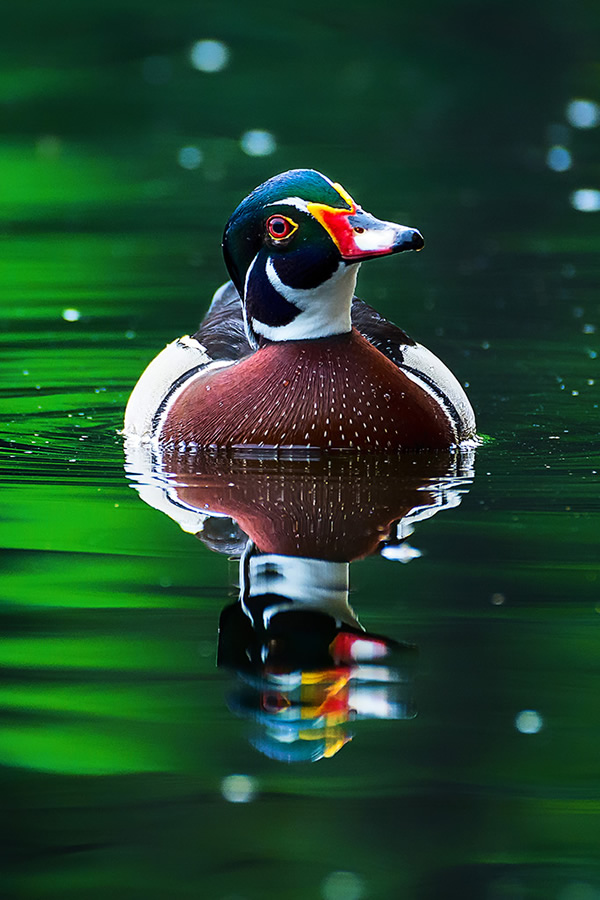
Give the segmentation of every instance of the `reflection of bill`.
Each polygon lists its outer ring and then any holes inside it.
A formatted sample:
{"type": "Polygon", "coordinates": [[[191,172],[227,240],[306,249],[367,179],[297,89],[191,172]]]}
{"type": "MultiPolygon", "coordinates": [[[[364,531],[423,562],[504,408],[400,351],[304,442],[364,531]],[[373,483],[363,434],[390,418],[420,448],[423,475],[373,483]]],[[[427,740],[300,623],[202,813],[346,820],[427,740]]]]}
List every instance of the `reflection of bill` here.
{"type": "Polygon", "coordinates": [[[412,699],[412,662],[415,648],[365,631],[348,602],[350,561],[378,552],[386,558],[406,561],[420,554],[406,543],[415,523],[458,504],[472,479],[472,452],[360,457],[343,455],[314,459],[240,459],[225,455],[181,454],[163,448],[159,458],[149,445],[127,446],[127,471],[144,501],[161,510],[213,549],[240,558],[240,592],[238,601],[223,610],[220,622],[218,664],[236,670],[241,681],[229,704],[236,713],[253,720],[259,727],[251,742],[268,756],[285,761],[313,760],[334,755],[351,737],[349,722],[370,718],[406,719],[416,715],[412,699]]]}

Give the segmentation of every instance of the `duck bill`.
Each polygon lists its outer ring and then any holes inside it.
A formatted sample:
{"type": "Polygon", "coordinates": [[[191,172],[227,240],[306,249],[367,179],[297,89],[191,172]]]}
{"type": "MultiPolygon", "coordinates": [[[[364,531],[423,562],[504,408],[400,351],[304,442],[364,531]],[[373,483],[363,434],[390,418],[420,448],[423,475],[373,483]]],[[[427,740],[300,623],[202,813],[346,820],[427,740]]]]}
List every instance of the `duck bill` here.
{"type": "Polygon", "coordinates": [[[347,262],[359,262],[373,258],[411,250],[421,250],[424,245],[424,239],[418,230],[394,223],[383,221],[361,211],[354,216],[348,217],[348,228],[340,237],[340,250],[343,260],[347,262]]]}
{"type": "Polygon", "coordinates": [[[359,208],[355,207],[350,211],[309,204],[310,211],[319,221],[337,246],[344,261],[351,263],[356,263],[373,258],[410,250],[421,250],[425,244],[423,238],[418,230],[391,222],[380,220],[359,208]]]}

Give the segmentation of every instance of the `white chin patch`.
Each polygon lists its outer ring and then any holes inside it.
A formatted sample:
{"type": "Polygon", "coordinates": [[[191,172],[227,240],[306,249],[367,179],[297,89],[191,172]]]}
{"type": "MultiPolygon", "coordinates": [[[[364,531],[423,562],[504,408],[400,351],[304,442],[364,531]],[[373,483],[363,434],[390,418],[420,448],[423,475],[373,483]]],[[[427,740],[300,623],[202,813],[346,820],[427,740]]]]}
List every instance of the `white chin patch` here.
{"type": "Polygon", "coordinates": [[[273,341],[310,339],[351,332],[351,308],[356,282],[359,264],[347,265],[341,262],[337,269],[329,279],[315,289],[295,289],[283,283],[277,273],[273,260],[268,258],[266,266],[266,274],[273,288],[283,297],[298,308],[300,312],[292,322],[283,326],[268,326],[256,319],[252,318],[252,326],[255,332],[273,341]]]}

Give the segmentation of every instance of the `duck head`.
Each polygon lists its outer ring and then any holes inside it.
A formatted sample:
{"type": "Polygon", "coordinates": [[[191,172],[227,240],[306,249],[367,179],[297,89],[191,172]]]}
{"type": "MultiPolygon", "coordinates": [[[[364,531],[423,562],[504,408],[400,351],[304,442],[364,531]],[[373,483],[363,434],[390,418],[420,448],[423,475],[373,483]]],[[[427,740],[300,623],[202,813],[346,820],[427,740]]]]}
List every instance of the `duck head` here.
{"type": "Polygon", "coordinates": [[[314,170],[298,169],[275,176],[258,187],[237,207],[226,226],[223,241],[225,262],[242,300],[248,341],[256,348],[263,339],[271,341],[311,339],[346,333],[351,330],[351,307],[359,265],[365,260],[408,250],[420,250],[424,244],[421,234],[415,229],[378,219],[363,210],[342,187],[314,170]]]}

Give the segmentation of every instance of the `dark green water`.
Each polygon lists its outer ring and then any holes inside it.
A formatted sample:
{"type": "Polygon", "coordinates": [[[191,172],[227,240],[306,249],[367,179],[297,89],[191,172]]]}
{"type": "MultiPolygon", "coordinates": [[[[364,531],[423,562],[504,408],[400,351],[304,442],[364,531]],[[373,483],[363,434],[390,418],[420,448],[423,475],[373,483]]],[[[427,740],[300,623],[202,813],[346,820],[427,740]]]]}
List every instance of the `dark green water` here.
{"type": "Polygon", "coordinates": [[[2,834],[3,896],[26,899],[207,897],[216,900],[446,898],[599,900],[600,720],[599,440],[600,212],[584,211],[600,188],[600,127],[577,127],[564,112],[574,98],[599,102],[599,13],[596,3],[432,2],[424,5],[307,3],[300,7],[198,3],[9,2],[3,6],[0,73],[1,386],[2,590],[0,778],[7,814],[2,834]],[[477,450],[474,477],[460,503],[417,525],[409,542],[423,554],[406,564],[377,556],[351,564],[351,603],[367,630],[418,646],[406,687],[415,717],[355,721],[353,739],[329,759],[286,765],[259,753],[248,741],[250,723],[226,706],[236,679],[216,664],[218,616],[235,597],[236,565],[142,502],[125,477],[120,429],[126,399],[144,365],[167,341],[194,328],[225,273],[219,247],[222,226],[236,203],[265,177],[295,166],[314,166],[340,182],[372,213],[421,228],[427,243],[424,253],[364,265],[358,293],[443,358],[468,387],[481,431],[494,439],[477,450]],[[193,67],[189,50],[201,39],[218,39],[230,50],[225,68],[211,73],[193,67]],[[249,156],[239,141],[256,128],[274,136],[267,156],[249,156]],[[247,775],[248,803],[227,800],[232,775],[247,775]]]}

